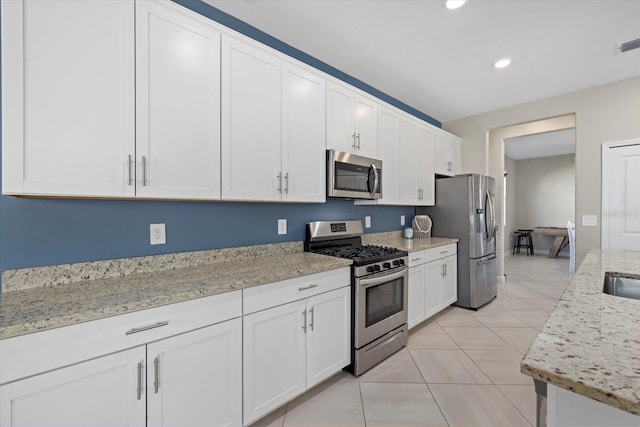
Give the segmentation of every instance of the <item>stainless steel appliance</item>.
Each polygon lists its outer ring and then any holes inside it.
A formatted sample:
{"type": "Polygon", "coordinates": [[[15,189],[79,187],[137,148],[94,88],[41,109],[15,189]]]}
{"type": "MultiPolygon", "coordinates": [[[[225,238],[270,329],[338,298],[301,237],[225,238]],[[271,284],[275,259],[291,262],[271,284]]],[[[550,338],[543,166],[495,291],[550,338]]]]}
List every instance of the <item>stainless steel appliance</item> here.
{"type": "Polygon", "coordinates": [[[454,304],[462,307],[476,309],[486,304],[497,296],[495,211],[494,207],[495,183],[492,177],[476,174],[469,174],[436,179],[436,201],[434,207],[423,207],[415,209],[417,214],[428,214],[432,220],[432,235],[437,236],[458,238],[458,301],[454,304]]]}
{"type": "Polygon", "coordinates": [[[350,259],[353,261],[352,270],[352,362],[349,368],[357,377],[406,345],[408,332],[407,321],[408,253],[400,249],[362,244],[361,237],[363,233],[361,220],[354,221],[321,221],[308,223],[304,250],[320,254],[350,259]]]}
{"type": "Polygon", "coordinates": [[[372,199],[378,199],[382,197],[382,161],[344,152],[333,150],[327,150],[327,196],[331,198],[372,199]]]}

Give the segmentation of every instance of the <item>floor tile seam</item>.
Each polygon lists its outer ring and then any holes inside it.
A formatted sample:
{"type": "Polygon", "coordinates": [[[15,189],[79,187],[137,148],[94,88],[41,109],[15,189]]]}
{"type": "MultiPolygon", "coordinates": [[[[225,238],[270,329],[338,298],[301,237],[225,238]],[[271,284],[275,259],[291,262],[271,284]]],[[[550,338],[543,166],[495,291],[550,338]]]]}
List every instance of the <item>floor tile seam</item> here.
{"type": "Polygon", "coordinates": [[[428,383],[425,382],[425,386],[426,385],[429,392],[433,398],[434,402],[435,402],[437,407],[440,412],[440,413],[447,424],[447,426],[451,426],[451,425],[444,412],[442,408],[435,395],[431,389],[428,383]]]}
{"type": "MultiPolygon", "coordinates": [[[[466,356],[486,377],[491,383],[491,384],[495,386],[500,385],[511,385],[509,384],[499,384],[495,382],[494,381],[485,370],[483,370],[481,366],[463,349],[463,351],[466,356]]],[[[499,350],[490,350],[493,351],[512,351],[510,350],[503,350],[497,349],[499,350]]],[[[467,349],[470,350],[477,350],[475,349],[467,349]]]]}
{"type": "Polygon", "coordinates": [[[364,427],[368,426],[367,425],[367,421],[365,412],[363,395],[362,390],[361,383],[358,379],[358,389],[360,396],[360,401],[362,413],[362,418],[364,423],[364,427]]]}
{"type": "MultiPolygon", "coordinates": [[[[527,418],[516,406],[507,396],[502,390],[500,387],[496,386],[497,389],[514,408],[525,420],[527,423],[533,427],[536,427],[532,425],[527,418]]],[[[508,384],[503,384],[506,385],[510,385],[508,384]]]]}

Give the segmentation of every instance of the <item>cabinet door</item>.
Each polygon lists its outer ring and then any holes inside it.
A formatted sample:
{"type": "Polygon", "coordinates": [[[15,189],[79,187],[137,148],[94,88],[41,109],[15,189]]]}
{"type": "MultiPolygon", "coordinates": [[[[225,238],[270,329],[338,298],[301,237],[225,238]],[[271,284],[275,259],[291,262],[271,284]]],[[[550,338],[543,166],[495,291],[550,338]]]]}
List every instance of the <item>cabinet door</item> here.
{"type": "Polygon", "coordinates": [[[356,133],[354,127],[354,95],[352,91],[342,86],[329,83],[327,86],[327,121],[326,125],[327,133],[327,140],[326,145],[327,149],[333,149],[346,152],[356,152],[356,133]]]}
{"type": "Polygon", "coordinates": [[[180,425],[201,426],[242,426],[242,393],[241,389],[242,377],[242,320],[238,318],[147,345],[147,354],[148,426],[176,426],[180,425]]]}
{"type": "Polygon", "coordinates": [[[423,321],[425,317],[425,264],[409,268],[408,297],[408,327],[411,328],[423,321]]]}
{"type": "Polygon", "coordinates": [[[92,426],[137,426],[144,427],[146,423],[146,394],[144,376],[145,348],[143,346],[88,361],[25,379],[0,387],[0,425],[8,427],[29,426],[45,427],[50,426],[81,427],[92,426]]]}
{"type": "Polygon", "coordinates": [[[326,197],[325,114],[325,80],[319,76],[289,63],[285,63],[283,70],[283,89],[282,148],[283,200],[302,202],[326,202],[326,197]]]}
{"type": "Polygon", "coordinates": [[[339,371],[350,363],[351,337],[351,287],[345,287],[307,299],[307,375],[306,386],[309,388],[339,371]]]}
{"type": "Polygon", "coordinates": [[[400,195],[401,203],[407,205],[417,205],[420,201],[419,197],[418,178],[419,163],[418,150],[418,123],[407,118],[402,118],[400,128],[400,155],[402,168],[400,178],[401,178],[400,195]]]}
{"type": "Polygon", "coordinates": [[[453,135],[437,132],[434,139],[435,153],[435,173],[441,175],[453,176],[459,172],[460,168],[460,159],[461,153],[460,140],[453,135]]]}
{"type": "Polygon", "coordinates": [[[220,34],[205,22],[190,12],[170,4],[151,2],[139,2],[136,7],[136,64],[137,166],[136,170],[137,196],[197,199],[220,199],[220,34]]]}
{"type": "Polygon", "coordinates": [[[451,256],[441,261],[444,266],[444,270],[441,283],[440,296],[441,294],[441,307],[444,308],[452,304],[457,301],[457,256],[451,256]]]}
{"type": "Polygon", "coordinates": [[[400,181],[401,168],[400,151],[400,118],[399,114],[392,110],[384,108],[380,108],[378,112],[378,153],[377,158],[383,162],[383,189],[382,198],[378,203],[385,204],[399,204],[400,200],[400,190],[401,186],[400,181]]]}
{"type": "Polygon", "coordinates": [[[280,183],[281,159],[281,61],[276,55],[266,50],[224,35],[222,42],[222,199],[239,200],[272,201],[281,199],[280,183]]]}
{"type": "Polygon", "coordinates": [[[244,414],[243,423],[247,425],[304,391],[305,387],[306,305],[304,300],[283,305],[248,315],[243,317],[243,396],[244,414]]]}
{"type": "Polygon", "coordinates": [[[68,1],[11,1],[2,3],[3,174],[3,193],[8,194],[25,194],[118,197],[135,195],[128,159],[135,155],[134,100],[134,3],[129,1],[68,1]]]}
{"type": "Polygon", "coordinates": [[[354,98],[354,127],[356,134],[356,154],[372,158],[377,158],[378,150],[377,119],[377,103],[372,99],[356,94],[354,98]]]}
{"type": "Polygon", "coordinates": [[[434,261],[426,264],[425,283],[425,318],[429,318],[441,309],[441,285],[444,269],[442,261],[434,261]]]}
{"type": "Polygon", "coordinates": [[[424,206],[433,206],[435,203],[435,182],[434,159],[434,147],[433,132],[424,126],[420,126],[418,137],[418,158],[419,166],[418,173],[419,205],[424,206]]]}

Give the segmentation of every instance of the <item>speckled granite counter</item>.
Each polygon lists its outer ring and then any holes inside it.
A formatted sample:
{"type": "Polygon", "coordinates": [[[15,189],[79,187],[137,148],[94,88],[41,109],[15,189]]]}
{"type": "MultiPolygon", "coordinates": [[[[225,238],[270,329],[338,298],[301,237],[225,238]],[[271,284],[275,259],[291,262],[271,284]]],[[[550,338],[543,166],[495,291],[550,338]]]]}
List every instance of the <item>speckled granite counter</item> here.
{"type": "MultiPolygon", "coordinates": [[[[124,275],[77,282],[61,283],[58,276],[53,276],[39,287],[31,286],[0,293],[0,339],[48,329],[178,302],[335,269],[351,265],[351,261],[332,257],[301,252],[303,246],[298,242],[299,252],[259,250],[254,249],[245,253],[235,250],[225,256],[206,254],[209,260],[218,259],[206,264],[191,266],[182,259],[177,268],[124,275]]],[[[51,268],[63,269],[65,278],[74,267],[70,265],[51,268]]],[[[165,258],[154,267],[170,268],[165,258]]],[[[84,265],[83,269],[92,271],[97,266],[102,269],[101,261],[92,267],[84,265]]],[[[136,258],[122,261],[136,264],[136,258]]]]}
{"type": "Polygon", "coordinates": [[[521,370],[524,374],[634,414],[640,415],[640,300],[607,295],[602,292],[605,272],[610,271],[640,275],[640,252],[629,252],[592,250],[585,259],[542,330],[526,353],[521,363],[521,370]]]}
{"type": "Polygon", "coordinates": [[[437,237],[421,238],[406,239],[402,237],[402,232],[384,232],[386,233],[365,234],[363,237],[363,243],[393,247],[410,252],[414,252],[458,242],[458,239],[437,237]]]}

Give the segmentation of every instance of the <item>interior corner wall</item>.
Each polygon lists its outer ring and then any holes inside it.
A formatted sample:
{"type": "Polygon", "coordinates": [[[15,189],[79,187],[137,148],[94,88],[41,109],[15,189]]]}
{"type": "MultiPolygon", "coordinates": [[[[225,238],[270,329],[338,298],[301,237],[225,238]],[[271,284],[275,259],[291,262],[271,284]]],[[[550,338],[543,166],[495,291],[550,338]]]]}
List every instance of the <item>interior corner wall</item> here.
{"type": "MultiPolygon", "coordinates": [[[[559,227],[564,228],[567,220],[575,221],[575,154],[522,160],[516,161],[516,209],[518,213],[515,223],[516,229],[530,229],[538,226],[559,227]]],[[[533,242],[536,253],[547,253],[552,245],[553,237],[533,234],[533,242]]],[[[569,247],[565,247],[564,251],[567,256],[569,247]]]]}
{"type": "Polygon", "coordinates": [[[504,241],[505,255],[511,254],[510,248],[512,248],[513,242],[512,240],[514,231],[518,228],[516,222],[518,211],[516,200],[517,198],[517,184],[518,186],[517,162],[513,159],[505,155],[505,172],[507,172],[506,181],[506,225],[502,226],[504,241]]]}
{"type": "Polygon", "coordinates": [[[500,153],[492,153],[500,149],[493,146],[487,147],[487,131],[506,126],[574,113],[576,122],[576,263],[580,264],[590,249],[601,247],[601,145],[606,142],[640,138],[640,76],[629,79],[527,103],[512,107],[444,123],[443,128],[463,138],[462,155],[464,172],[486,170],[483,165],[491,159],[496,159],[500,153]],[[591,214],[598,216],[598,227],[585,227],[581,225],[580,217],[591,214]]]}

